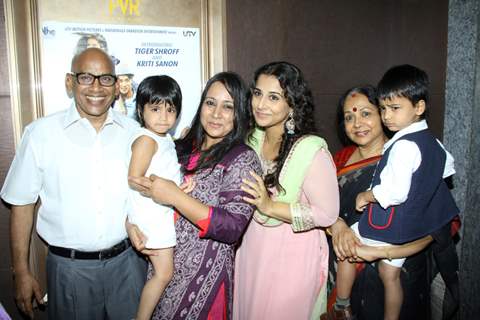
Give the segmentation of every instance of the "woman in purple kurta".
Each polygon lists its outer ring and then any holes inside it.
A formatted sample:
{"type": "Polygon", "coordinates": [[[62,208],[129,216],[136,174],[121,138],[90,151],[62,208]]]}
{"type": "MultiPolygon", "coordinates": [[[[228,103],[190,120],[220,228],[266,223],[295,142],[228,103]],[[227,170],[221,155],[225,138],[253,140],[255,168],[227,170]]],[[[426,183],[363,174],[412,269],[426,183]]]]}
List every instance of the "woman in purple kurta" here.
{"type": "MultiPolygon", "coordinates": [[[[174,252],[174,274],[172,280],[166,289],[153,315],[153,319],[231,319],[233,288],[234,248],[242,235],[253,213],[253,206],[242,200],[246,193],[241,190],[242,180],[250,178],[250,172],[260,172],[260,164],[256,153],[243,143],[247,132],[246,126],[250,115],[246,101],[246,88],[240,78],[232,73],[220,73],[209,80],[202,95],[200,106],[189,133],[177,143],[177,151],[184,170],[186,180],[194,182],[188,195],[170,181],[155,177],[130,179],[130,185],[159,202],[175,206],[180,215],[176,223],[177,243],[174,252]]],[[[134,226],[130,225],[129,232],[132,242],[136,248],[148,254],[148,250],[143,250],[143,240],[134,226]]]]}
{"type": "Polygon", "coordinates": [[[245,145],[239,145],[230,151],[211,173],[209,169],[200,170],[192,176],[197,185],[190,194],[194,198],[207,205],[212,209],[211,217],[207,228],[199,235],[199,228],[182,216],[176,223],[177,242],[174,259],[175,272],[172,280],[166,290],[154,315],[154,319],[206,319],[211,307],[218,296],[219,292],[224,291],[227,315],[231,310],[234,257],[234,245],[242,235],[253,212],[252,207],[244,202],[241,198],[244,194],[240,189],[241,181],[252,169],[258,169],[258,161],[254,152],[245,145]]]}

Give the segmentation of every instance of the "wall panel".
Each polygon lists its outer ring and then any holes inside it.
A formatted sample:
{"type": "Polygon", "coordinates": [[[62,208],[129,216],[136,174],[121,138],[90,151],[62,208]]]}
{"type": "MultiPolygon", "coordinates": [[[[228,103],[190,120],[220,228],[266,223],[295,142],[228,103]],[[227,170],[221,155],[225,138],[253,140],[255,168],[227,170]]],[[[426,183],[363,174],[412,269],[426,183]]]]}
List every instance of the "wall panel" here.
{"type": "Polygon", "coordinates": [[[431,79],[431,90],[432,96],[430,124],[437,136],[442,136],[447,45],[448,0],[411,0],[405,1],[383,0],[360,1],[350,0],[329,1],[307,0],[300,1],[272,0],[257,1],[251,0],[227,1],[227,52],[228,68],[240,73],[247,81],[251,81],[254,70],[262,64],[276,60],[287,60],[299,66],[304,72],[314,94],[317,108],[315,118],[320,131],[327,139],[333,151],[341,147],[336,135],[334,121],[335,109],[338,98],[347,88],[364,83],[376,84],[386,69],[394,65],[406,63],[414,64],[426,70],[431,79]]]}

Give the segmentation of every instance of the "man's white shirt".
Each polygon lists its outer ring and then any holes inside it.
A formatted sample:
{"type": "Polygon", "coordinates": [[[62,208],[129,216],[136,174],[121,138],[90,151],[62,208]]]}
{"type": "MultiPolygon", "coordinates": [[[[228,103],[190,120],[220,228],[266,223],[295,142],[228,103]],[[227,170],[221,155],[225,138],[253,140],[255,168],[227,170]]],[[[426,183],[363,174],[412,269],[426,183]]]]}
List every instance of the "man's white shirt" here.
{"type": "Polygon", "coordinates": [[[130,138],[138,128],[138,123],[110,109],[106,121],[98,134],[87,118],[82,118],[73,104],[70,108],[37,120],[26,127],[21,141],[0,194],[5,201],[14,205],[23,205],[35,203],[40,196],[41,202],[37,220],[37,232],[48,244],[63,247],[86,251],[95,251],[108,248],[126,238],[125,224],[128,189],[127,149],[130,138]]]}

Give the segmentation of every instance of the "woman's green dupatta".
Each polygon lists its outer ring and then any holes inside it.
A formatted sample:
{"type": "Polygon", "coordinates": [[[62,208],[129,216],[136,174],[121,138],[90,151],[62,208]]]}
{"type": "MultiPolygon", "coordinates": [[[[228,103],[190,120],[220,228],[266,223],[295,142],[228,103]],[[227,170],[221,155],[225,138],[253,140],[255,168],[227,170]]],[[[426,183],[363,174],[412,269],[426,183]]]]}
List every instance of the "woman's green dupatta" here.
{"type": "MultiPolygon", "coordinates": [[[[279,192],[275,199],[277,201],[288,203],[290,204],[298,201],[300,197],[301,187],[304,181],[307,172],[317,151],[321,149],[328,149],[326,141],[318,136],[310,135],[305,135],[298,139],[294,144],[291,149],[280,173],[279,180],[280,184],[283,188],[284,192],[279,192]]],[[[265,132],[259,128],[256,128],[251,138],[247,143],[261,158],[262,152],[262,148],[264,140],[265,132]]],[[[270,217],[262,213],[258,210],[255,210],[254,217],[255,221],[265,226],[274,227],[281,225],[283,221],[270,217]]]]}

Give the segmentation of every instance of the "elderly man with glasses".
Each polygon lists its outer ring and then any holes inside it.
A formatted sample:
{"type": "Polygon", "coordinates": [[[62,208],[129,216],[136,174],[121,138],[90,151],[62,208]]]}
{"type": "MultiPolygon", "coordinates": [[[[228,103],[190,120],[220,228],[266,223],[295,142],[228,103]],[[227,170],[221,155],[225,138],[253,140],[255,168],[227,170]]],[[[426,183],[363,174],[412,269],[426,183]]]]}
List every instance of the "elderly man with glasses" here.
{"type": "Polygon", "coordinates": [[[71,73],[66,74],[66,88],[75,101],[70,108],[37,120],[25,128],[24,134],[0,194],[3,199],[11,205],[11,239],[13,272],[15,278],[16,302],[21,311],[33,318],[32,303],[34,299],[41,303],[41,295],[38,283],[30,271],[28,263],[29,244],[33,225],[35,204],[39,204],[36,228],[39,235],[48,244],[47,271],[48,311],[49,319],[132,319],[135,315],[146,274],[146,262],[131,248],[125,228],[127,191],[128,191],[126,158],[129,139],[137,127],[136,122],[110,109],[118,89],[114,66],[109,56],[101,49],[91,48],[80,53],[72,59],[71,73]]]}

